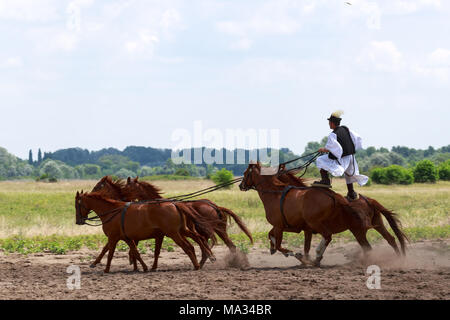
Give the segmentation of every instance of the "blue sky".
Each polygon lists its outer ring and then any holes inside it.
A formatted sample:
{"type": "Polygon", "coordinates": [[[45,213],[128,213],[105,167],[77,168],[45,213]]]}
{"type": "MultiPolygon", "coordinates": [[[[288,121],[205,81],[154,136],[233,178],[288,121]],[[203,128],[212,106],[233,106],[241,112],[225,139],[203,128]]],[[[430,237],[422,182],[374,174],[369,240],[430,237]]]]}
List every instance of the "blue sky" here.
{"type": "Polygon", "coordinates": [[[132,145],[173,148],[172,133],[178,129],[193,130],[194,121],[201,120],[205,129],[279,129],[280,145],[301,153],[308,141],[318,141],[329,132],[326,118],[337,109],[344,109],[343,122],[362,136],[365,146],[387,147],[401,145],[418,148],[439,147],[450,143],[447,123],[450,119],[450,1],[429,0],[351,1],[300,1],[278,0],[243,1],[193,0],[188,1],[116,0],[0,0],[0,108],[1,114],[0,145],[19,157],[27,158],[29,149],[49,151],[75,146],[95,150],[105,147],[123,148],[132,145]]]}

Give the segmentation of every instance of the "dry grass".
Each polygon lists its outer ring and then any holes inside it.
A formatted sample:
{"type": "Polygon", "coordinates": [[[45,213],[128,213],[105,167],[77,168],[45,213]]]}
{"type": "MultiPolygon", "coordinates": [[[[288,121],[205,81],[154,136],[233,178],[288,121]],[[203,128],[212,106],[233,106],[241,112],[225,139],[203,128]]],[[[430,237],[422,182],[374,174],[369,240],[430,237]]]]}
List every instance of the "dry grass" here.
{"type": "MultiPolygon", "coordinates": [[[[19,235],[26,237],[41,235],[63,235],[70,236],[86,234],[102,234],[102,229],[98,227],[79,226],[75,224],[74,196],[77,190],[91,190],[97,181],[75,180],[73,181],[62,181],[55,183],[46,183],[30,181],[14,181],[0,182],[0,238],[4,238],[19,235]]],[[[390,186],[374,185],[357,189],[357,191],[376,199],[386,207],[398,213],[405,228],[437,227],[450,225],[450,182],[440,182],[436,184],[417,184],[406,186],[390,186]]],[[[253,233],[265,233],[272,227],[266,222],[263,206],[255,191],[241,192],[236,185],[231,190],[218,191],[205,195],[211,200],[220,205],[231,209],[243,219],[253,233]]],[[[170,196],[192,192],[213,185],[212,181],[204,180],[184,180],[180,181],[152,181],[165,192],[164,196],[170,196]]],[[[334,179],[333,184],[334,190],[341,193],[346,193],[345,182],[341,179],[334,179]]],[[[230,233],[239,233],[239,230],[234,223],[230,228],[230,233]]]]}

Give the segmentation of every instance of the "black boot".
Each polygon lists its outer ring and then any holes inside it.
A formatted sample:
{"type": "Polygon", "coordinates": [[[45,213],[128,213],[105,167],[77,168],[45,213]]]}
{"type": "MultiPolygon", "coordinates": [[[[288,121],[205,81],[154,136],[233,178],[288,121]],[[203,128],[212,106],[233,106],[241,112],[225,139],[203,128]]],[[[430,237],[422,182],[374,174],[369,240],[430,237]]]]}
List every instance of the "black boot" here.
{"type": "Polygon", "coordinates": [[[312,185],[314,187],[321,187],[332,188],[331,186],[331,182],[327,171],[323,169],[320,170],[321,178],[322,178],[321,181],[314,181],[312,185]]]}
{"type": "Polygon", "coordinates": [[[357,200],[358,198],[358,194],[354,191],[353,184],[354,183],[349,183],[351,184],[347,184],[348,194],[347,192],[347,197],[350,201],[357,200]]]}

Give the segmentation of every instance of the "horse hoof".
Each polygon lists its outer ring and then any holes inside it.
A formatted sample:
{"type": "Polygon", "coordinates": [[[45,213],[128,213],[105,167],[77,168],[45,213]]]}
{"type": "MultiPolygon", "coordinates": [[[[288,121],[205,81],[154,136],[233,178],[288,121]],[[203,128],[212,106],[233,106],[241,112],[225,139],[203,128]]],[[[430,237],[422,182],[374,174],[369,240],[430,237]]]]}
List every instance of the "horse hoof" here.
{"type": "Polygon", "coordinates": [[[95,264],[92,264],[88,267],[93,268],[97,267],[96,266],[95,264]]]}
{"type": "Polygon", "coordinates": [[[217,259],[213,256],[210,256],[209,259],[211,262],[216,262],[217,259]]]}
{"type": "Polygon", "coordinates": [[[277,251],[275,249],[270,249],[270,254],[272,255],[277,251]]]}

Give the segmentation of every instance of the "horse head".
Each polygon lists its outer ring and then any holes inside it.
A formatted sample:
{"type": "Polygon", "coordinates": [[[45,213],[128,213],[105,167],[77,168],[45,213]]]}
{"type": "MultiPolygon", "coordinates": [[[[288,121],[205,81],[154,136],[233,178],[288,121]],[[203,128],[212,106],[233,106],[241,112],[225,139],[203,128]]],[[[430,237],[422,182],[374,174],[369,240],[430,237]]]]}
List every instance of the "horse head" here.
{"type": "Polygon", "coordinates": [[[83,201],[83,198],[86,193],[83,193],[83,189],[80,194],[77,190],[77,192],[75,198],[76,219],[76,223],[77,225],[81,225],[85,224],[85,221],[88,217],[88,215],[90,211],[85,205],[83,201]]]}
{"type": "Polygon", "coordinates": [[[122,188],[124,184],[122,180],[113,181],[111,177],[109,176],[104,176],[94,187],[91,192],[99,192],[106,196],[106,197],[117,200],[122,200],[123,196],[122,195],[122,188]]]}
{"type": "Polygon", "coordinates": [[[260,174],[261,166],[259,162],[255,162],[257,163],[249,163],[249,167],[245,170],[242,182],[240,183],[239,187],[241,191],[247,191],[251,189],[256,188],[256,184],[257,178],[260,174]]]}

